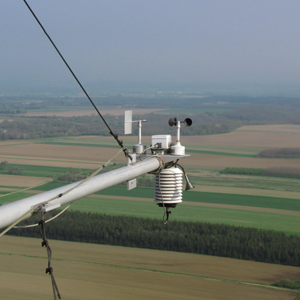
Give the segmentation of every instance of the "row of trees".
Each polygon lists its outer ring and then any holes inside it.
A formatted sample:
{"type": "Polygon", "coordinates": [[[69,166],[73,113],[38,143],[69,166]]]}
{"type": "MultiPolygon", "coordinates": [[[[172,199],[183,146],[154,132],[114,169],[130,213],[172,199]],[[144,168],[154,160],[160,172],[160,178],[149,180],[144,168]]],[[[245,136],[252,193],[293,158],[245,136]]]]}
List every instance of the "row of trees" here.
{"type": "Polygon", "coordinates": [[[248,168],[232,167],[228,167],[223,170],[219,172],[222,174],[230,174],[247,175],[254,175],[258,176],[263,175],[264,171],[264,169],[260,168],[248,168]]]}
{"type": "MultiPolygon", "coordinates": [[[[191,117],[194,125],[188,128],[183,126],[182,135],[201,135],[225,133],[244,125],[258,124],[287,123],[300,124],[300,105],[295,99],[271,98],[231,97],[221,97],[191,98],[183,100],[182,98],[155,98],[151,99],[130,97],[121,97],[99,98],[95,97],[94,101],[99,107],[107,106],[122,107],[126,109],[132,109],[144,107],[157,107],[169,109],[182,109],[187,103],[194,109],[191,115],[178,113],[164,114],[155,113],[143,115],[135,115],[134,119],[145,119],[149,122],[143,126],[143,135],[149,135],[156,134],[159,127],[161,132],[169,134],[174,133],[174,128],[168,127],[168,118],[173,117],[183,120],[187,117],[191,117]],[[214,113],[213,111],[223,111],[223,113],[214,113]]],[[[24,97],[0,97],[0,105],[3,113],[13,113],[11,122],[7,120],[0,123],[0,140],[13,139],[29,139],[66,136],[90,135],[109,135],[107,129],[97,116],[70,117],[16,117],[15,113],[20,113],[24,110],[45,108],[49,106],[71,106],[86,105],[86,98],[54,97],[43,99],[31,99],[24,97]]],[[[106,120],[115,132],[123,133],[123,116],[117,116],[105,115],[106,120]]],[[[138,134],[136,128],[134,134],[138,134]]]]}
{"type": "Polygon", "coordinates": [[[300,147],[297,147],[293,148],[282,148],[268,149],[264,150],[259,153],[258,153],[257,157],[268,158],[300,158],[300,147]]]}
{"type": "Polygon", "coordinates": [[[27,110],[25,109],[16,109],[10,108],[4,109],[6,108],[1,108],[0,110],[0,114],[26,114],[27,112],[27,110]]]}
{"type": "Polygon", "coordinates": [[[295,178],[299,178],[300,180],[300,168],[284,167],[271,167],[263,169],[261,168],[244,168],[232,167],[228,167],[223,170],[219,172],[222,174],[233,174],[244,175],[265,176],[276,177],[295,178]]]}
{"type": "MultiPolygon", "coordinates": [[[[213,224],[197,222],[193,222],[171,221],[165,226],[161,220],[131,217],[125,216],[110,216],[101,214],[74,212],[67,212],[50,223],[46,225],[47,238],[70,241],[115,245],[173,251],[220,256],[249,260],[272,263],[296,266],[300,266],[300,237],[293,235],[288,236],[280,232],[260,230],[254,228],[238,227],[221,224],[213,224]]],[[[36,228],[28,228],[26,229],[14,229],[10,231],[11,235],[38,237],[40,231],[36,228]]]]}
{"type": "Polygon", "coordinates": [[[7,161],[2,161],[0,164],[0,173],[3,173],[3,171],[8,174],[17,175],[22,175],[23,173],[23,169],[16,166],[10,166],[7,161]]]}
{"type": "MultiPolygon", "coordinates": [[[[135,115],[134,119],[145,119],[149,122],[143,126],[143,135],[149,135],[156,134],[158,127],[162,131],[169,134],[175,131],[168,126],[168,119],[175,116],[182,121],[187,117],[191,117],[193,121],[193,126],[187,128],[183,125],[182,132],[183,135],[201,135],[225,133],[233,130],[243,125],[259,124],[286,123],[290,123],[299,124],[300,107],[294,99],[286,99],[285,105],[280,104],[283,99],[261,99],[261,102],[255,99],[245,97],[239,98],[219,98],[217,97],[190,99],[183,101],[177,98],[171,99],[144,99],[117,97],[113,98],[98,98],[94,99],[98,106],[117,105],[125,109],[132,108],[148,107],[173,108],[181,108],[188,102],[195,112],[190,115],[177,113],[167,114],[154,113],[143,115],[135,115]],[[215,111],[219,111],[225,109],[222,114],[212,112],[215,111]],[[207,105],[210,101],[214,102],[214,105],[207,105]],[[218,104],[218,100],[223,101],[223,104],[218,104]],[[211,112],[205,112],[206,109],[211,112]]],[[[68,117],[17,117],[13,116],[13,121],[5,121],[0,123],[0,140],[13,139],[29,139],[65,136],[91,135],[109,135],[107,129],[97,116],[92,117],[88,116],[66,118],[68,117]]],[[[0,98],[0,103],[5,112],[21,112],[22,109],[37,109],[51,105],[67,106],[77,106],[86,104],[86,99],[76,98],[51,98],[51,100],[27,101],[23,100],[9,101],[5,98],[0,98]]],[[[123,132],[123,124],[124,120],[123,116],[116,116],[106,115],[105,118],[115,132],[123,132]]],[[[137,134],[137,127],[134,133],[137,134]]]]}

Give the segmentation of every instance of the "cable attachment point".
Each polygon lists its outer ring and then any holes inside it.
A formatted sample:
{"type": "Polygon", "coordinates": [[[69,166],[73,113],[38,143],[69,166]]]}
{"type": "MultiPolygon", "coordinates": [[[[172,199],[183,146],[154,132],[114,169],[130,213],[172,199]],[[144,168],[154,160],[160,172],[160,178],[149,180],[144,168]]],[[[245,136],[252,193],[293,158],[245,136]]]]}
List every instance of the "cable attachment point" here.
{"type": "Polygon", "coordinates": [[[41,244],[43,248],[44,246],[48,247],[49,245],[48,240],[43,240],[41,244]]]}
{"type": "Polygon", "coordinates": [[[119,141],[118,134],[114,134],[111,130],[110,133],[118,143],[120,147],[121,147],[123,151],[125,156],[129,158],[131,160],[132,160],[132,156],[129,153],[128,149],[125,146],[124,148],[123,142],[124,141],[120,140],[119,141]]]}
{"type": "Polygon", "coordinates": [[[54,268],[46,268],[46,272],[44,273],[48,274],[49,272],[49,275],[52,275],[53,269],[54,268]]]}

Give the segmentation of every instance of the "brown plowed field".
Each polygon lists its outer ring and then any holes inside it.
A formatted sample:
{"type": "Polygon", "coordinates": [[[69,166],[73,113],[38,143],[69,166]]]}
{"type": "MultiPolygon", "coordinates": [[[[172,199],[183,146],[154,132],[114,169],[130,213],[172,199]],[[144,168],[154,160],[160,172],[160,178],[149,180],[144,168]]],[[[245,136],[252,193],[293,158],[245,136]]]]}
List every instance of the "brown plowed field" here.
{"type": "MultiPolygon", "coordinates": [[[[63,161],[96,162],[105,162],[118,152],[121,149],[113,148],[105,148],[89,147],[79,146],[57,145],[35,144],[21,144],[19,145],[7,146],[0,149],[0,158],[7,158],[6,160],[10,162],[9,157],[14,158],[23,159],[22,164],[28,164],[33,165],[35,164],[33,159],[56,160],[61,160],[58,165],[62,167],[69,166],[68,162],[64,163],[63,161]],[[26,158],[30,158],[31,160],[26,161],[26,158]]],[[[124,162],[124,155],[120,154],[116,159],[116,163],[117,161],[124,162]]]]}
{"type": "Polygon", "coordinates": [[[229,147],[233,149],[236,148],[257,148],[261,149],[291,147],[300,147],[300,125],[263,125],[259,126],[245,126],[236,131],[230,133],[204,136],[183,136],[181,139],[183,144],[188,145],[197,145],[229,147]]]}
{"type": "Polygon", "coordinates": [[[19,158],[6,156],[0,156],[0,161],[6,160],[7,162],[13,164],[18,164],[43,166],[64,167],[82,168],[85,169],[94,169],[98,167],[100,167],[100,162],[80,162],[68,160],[67,162],[64,160],[46,159],[46,160],[42,158],[38,159],[19,158]]]}
{"type": "Polygon", "coordinates": [[[237,131],[262,131],[267,132],[265,131],[272,132],[280,132],[296,134],[300,134],[300,127],[299,125],[289,124],[277,124],[273,125],[253,125],[240,127],[237,131]]]}
{"type": "Polygon", "coordinates": [[[42,177],[25,176],[15,175],[6,175],[0,174],[0,185],[3,186],[11,186],[28,187],[35,186],[39,184],[42,184],[43,182],[52,181],[52,178],[42,177]]]}
{"type": "MultiPolygon", "coordinates": [[[[77,146],[57,145],[33,144],[19,144],[0,148],[0,160],[6,160],[10,163],[17,163],[15,159],[18,159],[18,164],[27,164],[32,165],[39,164],[38,161],[42,160],[45,162],[41,165],[46,165],[66,167],[71,167],[73,162],[79,167],[76,162],[102,163],[108,160],[119,151],[117,148],[104,148],[77,146]],[[60,160],[54,163],[53,160],[60,160]],[[52,161],[50,165],[48,160],[52,161]]],[[[300,163],[298,159],[273,159],[227,156],[192,153],[193,155],[184,159],[184,165],[188,167],[215,169],[223,169],[227,167],[267,168],[270,167],[291,167],[300,166],[300,163]]],[[[120,163],[125,162],[124,155],[120,154],[115,160],[115,162],[120,163]]],[[[91,165],[89,168],[93,168],[91,165]]]]}
{"type": "MultiPolygon", "coordinates": [[[[196,299],[234,300],[243,299],[269,299],[292,300],[295,296],[293,292],[251,285],[256,283],[271,284],[282,278],[299,279],[299,269],[295,267],[284,266],[260,263],[224,258],[164,251],[141,249],[56,241],[50,241],[53,253],[53,262],[54,274],[63,299],[196,299]],[[238,280],[249,284],[245,284],[237,284],[238,280]],[[202,278],[207,276],[210,280],[202,278]]],[[[40,246],[40,240],[27,238],[4,236],[0,241],[0,288],[2,299],[52,299],[52,291],[49,276],[43,273],[47,265],[46,250],[40,246]]]]}
{"type": "MultiPolygon", "coordinates": [[[[84,163],[102,163],[110,159],[113,154],[119,150],[116,148],[105,148],[59,145],[52,145],[34,144],[29,141],[6,141],[0,143],[0,160],[6,160],[11,163],[74,167],[89,168],[92,166],[84,163]]],[[[237,131],[226,134],[203,136],[186,136],[182,137],[182,143],[194,149],[201,149],[202,146],[209,147],[213,151],[226,152],[230,151],[234,153],[253,151],[253,149],[261,149],[283,147],[300,147],[300,138],[296,138],[300,130],[300,125],[266,125],[262,126],[250,126],[242,127],[237,131]]],[[[207,154],[193,153],[192,156],[184,159],[184,165],[190,167],[213,169],[222,169],[228,167],[245,167],[256,168],[281,167],[300,167],[299,159],[271,159],[231,156],[213,155],[207,154]]],[[[104,137],[99,137],[98,142],[107,144],[113,142],[112,138],[104,137]]],[[[132,144],[136,142],[137,137],[124,137],[125,144],[132,144]]],[[[116,158],[115,162],[124,162],[124,156],[121,154],[116,158]]],[[[142,140],[149,145],[150,137],[146,137],[142,140]]],[[[80,136],[80,142],[84,142],[83,138],[80,136]]],[[[90,141],[92,137],[85,138],[90,141]]],[[[72,142],[74,138],[69,139],[72,142]]]]}

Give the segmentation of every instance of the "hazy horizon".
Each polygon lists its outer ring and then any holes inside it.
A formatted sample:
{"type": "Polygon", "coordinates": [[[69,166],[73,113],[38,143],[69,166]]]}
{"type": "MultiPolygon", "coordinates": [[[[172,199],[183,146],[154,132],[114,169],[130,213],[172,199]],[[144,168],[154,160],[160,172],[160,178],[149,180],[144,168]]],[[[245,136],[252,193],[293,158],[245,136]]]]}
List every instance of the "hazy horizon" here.
{"type": "MultiPolygon", "coordinates": [[[[160,91],[195,92],[211,94],[296,96],[300,96],[300,89],[298,85],[300,77],[300,61],[298,57],[300,43],[298,30],[300,23],[298,16],[300,2],[292,0],[287,2],[270,0],[254,1],[198,1],[194,0],[182,1],[167,0],[146,2],[134,0],[122,1],[69,0],[57,1],[43,0],[28,0],[28,2],[82,83],[91,93],[98,94],[109,92],[131,93],[136,91],[148,93],[160,91]]],[[[41,92],[64,93],[81,93],[80,89],[25,5],[22,1],[2,1],[0,6],[1,46],[0,94],[11,93],[37,93],[41,92]]]]}

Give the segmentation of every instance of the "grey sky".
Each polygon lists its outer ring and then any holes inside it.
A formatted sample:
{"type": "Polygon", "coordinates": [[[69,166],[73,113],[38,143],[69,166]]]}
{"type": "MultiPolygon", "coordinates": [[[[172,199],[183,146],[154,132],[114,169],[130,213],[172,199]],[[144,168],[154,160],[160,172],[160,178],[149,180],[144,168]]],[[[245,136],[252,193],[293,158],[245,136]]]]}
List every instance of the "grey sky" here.
{"type": "MultiPolygon", "coordinates": [[[[209,1],[191,0],[180,1],[174,0],[124,0],[120,1],[114,0],[104,1],[94,0],[27,0],[77,75],[84,83],[108,80],[112,81],[189,83],[200,84],[298,84],[300,79],[300,20],[299,16],[300,1],[253,0],[209,1]]],[[[1,56],[0,81],[5,82],[14,81],[36,83],[73,81],[71,76],[31,15],[22,0],[2,0],[0,2],[1,56]]]]}

